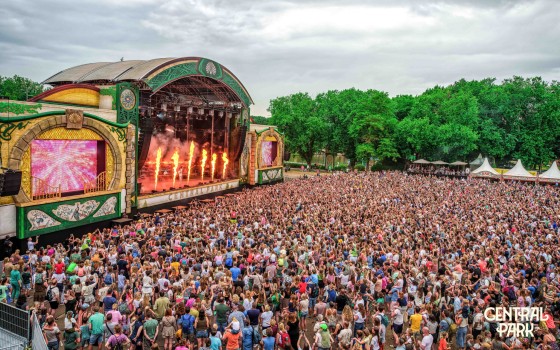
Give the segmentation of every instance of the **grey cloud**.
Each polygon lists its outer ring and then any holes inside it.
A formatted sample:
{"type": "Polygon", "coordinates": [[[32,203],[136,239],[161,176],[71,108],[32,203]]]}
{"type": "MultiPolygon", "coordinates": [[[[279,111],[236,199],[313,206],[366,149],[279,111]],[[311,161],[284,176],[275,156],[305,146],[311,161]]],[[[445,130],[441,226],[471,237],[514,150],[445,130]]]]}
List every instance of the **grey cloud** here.
{"type": "Polygon", "coordinates": [[[305,90],[313,94],[330,89],[357,88],[374,88],[387,91],[391,94],[418,93],[435,84],[447,84],[461,78],[472,79],[495,77],[499,80],[516,75],[540,75],[547,80],[560,79],[560,49],[556,44],[560,38],[559,18],[560,3],[553,0],[520,1],[506,0],[464,0],[444,1],[384,0],[376,1],[292,0],[288,1],[216,0],[121,0],[51,1],[13,0],[0,7],[0,47],[0,75],[21,74],[39,81],[67,67],[89,62],[176,56],[206,56],[230,68],[246,86],[256,103],[252,109],[254,114],[265,114],[270,98],[305,90]],[[365,10],[374,17],[378,13],[390,13],[386,9],[400,9],[395,18],[363,18],[365,10]],[[326,7],[336,7],[336,11],[324,12],[326,7]],[[333,14],[333,18],[323,19],[324,13],[333,14]],[[304,18],[297,17],[302,13],[309,14],[304,18]]]}

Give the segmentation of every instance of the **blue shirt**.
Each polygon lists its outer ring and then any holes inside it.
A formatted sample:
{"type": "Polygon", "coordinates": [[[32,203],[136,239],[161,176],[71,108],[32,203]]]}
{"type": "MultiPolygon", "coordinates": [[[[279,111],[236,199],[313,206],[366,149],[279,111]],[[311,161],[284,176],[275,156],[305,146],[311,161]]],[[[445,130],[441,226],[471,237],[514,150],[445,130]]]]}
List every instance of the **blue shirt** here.
{"type": "Polygon", "coordinates": [[[263,339],[264,349],[265,350],[274,350],[275,340],[275,338],[270,336],[268,336],[263,339]]]}
{"type": "Polygon", "coordinates": [[[242,331],[242,345],[244,350],[252,350],[253,346],[253,327],[244,327],[242,331]]]}
{"type": "Polygon", "coordinates": [[[319,280],[318,279],[318,275],[316,274],[312,274],[310,277],[312,282],[315,284],[318,284],[319,280]]]}
{"type": "Polygon", "coordinates": [[[222,346],[222,341],[218,338],[214,336],[210,336],[210,348],[213,350],[220,350],[222,346]]]}
{"type": "Polygon", "coordinates": [[[238,267],[232,267],[230,270],[231,274],[232,272],[232,277],[233,281],[237,281],[238,276],[240,275],[241,271],[238,267]]]}

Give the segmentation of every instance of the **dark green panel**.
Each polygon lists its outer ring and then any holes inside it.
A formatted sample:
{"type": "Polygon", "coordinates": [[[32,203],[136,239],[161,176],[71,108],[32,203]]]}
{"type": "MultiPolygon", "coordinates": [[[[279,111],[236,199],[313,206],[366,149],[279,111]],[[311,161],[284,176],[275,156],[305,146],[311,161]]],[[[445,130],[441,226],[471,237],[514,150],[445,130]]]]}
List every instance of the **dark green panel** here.
{"type": "Polygon", "coordinates": [[[115,193],[44,204],[33,206],[23,207],[19,207],[17,211],[17,236],[21,239],[81,226],[92,223],[120,217],[121,213],[121,209],[120,192],[115,193]]]}
{"type": "Polygon", "coordinates": [[[117,122],[122,124],[126,123],[131,122],[135,125],[137,125],[139,110],[139,91],[137,86],[131,83],[125,82],[116,84],[116,98],[117,122]]]}

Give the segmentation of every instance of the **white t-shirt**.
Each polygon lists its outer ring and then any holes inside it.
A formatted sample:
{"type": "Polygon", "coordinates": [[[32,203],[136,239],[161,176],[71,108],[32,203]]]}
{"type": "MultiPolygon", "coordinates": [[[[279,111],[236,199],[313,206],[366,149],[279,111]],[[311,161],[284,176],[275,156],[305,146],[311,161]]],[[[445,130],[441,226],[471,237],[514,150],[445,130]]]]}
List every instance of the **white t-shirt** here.
{"type": "Polygon", "coordinates": [[[378,337],[379,336],[373,336],[370,345],[371,345],[373,350],[379,350],[380,348],[378,337]]]}
{"type": "Polygon", "coordinates": [[[424,350],[430,350],[433,343],[433,336],[430,334],[423,336],[422,343],[421,341],[422,347],[420,347],[424,350]]]}
{"type": "Polygon", "coordinates": [[[404,322],[404,317],[400,309],[396,308],[394,311],[393,316],[393,323],[397,325],[402,325],[404,322]]]}
{"type": "Polygon", "coordinates": [[[270,322],[273,316],[273,312],[271,311],[267,311],[261,314],[262,322],[262,326],[265,327],[270,327],[270,322]]]}

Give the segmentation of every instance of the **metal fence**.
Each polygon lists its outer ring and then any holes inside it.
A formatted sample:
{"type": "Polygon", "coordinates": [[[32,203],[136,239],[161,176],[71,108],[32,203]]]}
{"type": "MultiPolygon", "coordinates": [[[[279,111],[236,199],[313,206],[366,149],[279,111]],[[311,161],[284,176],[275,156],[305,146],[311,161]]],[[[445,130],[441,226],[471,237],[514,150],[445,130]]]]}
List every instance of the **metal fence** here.
{"type": "Polygon", "coordinates": [[[2,329],[0,329],[0,350],[20,350],[25,349],[27,343],[27,339],[18,336],[2,329]]]}
{"type": "Polygon", "coordinates": [[[35,350],[47,350],[47,344],[43,336],[41,327],[35,314],[34,312],[31,316],[31,326],[32,336],[31,341],[32,349],[35,350]]]}
{"type": "Polygon", "coordinates": [[[5,303],[0,303],[0,328],[18,336],[26,339],[30,339],[30,312],[25,310],[20,309],[5,303]]]}

